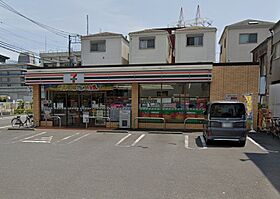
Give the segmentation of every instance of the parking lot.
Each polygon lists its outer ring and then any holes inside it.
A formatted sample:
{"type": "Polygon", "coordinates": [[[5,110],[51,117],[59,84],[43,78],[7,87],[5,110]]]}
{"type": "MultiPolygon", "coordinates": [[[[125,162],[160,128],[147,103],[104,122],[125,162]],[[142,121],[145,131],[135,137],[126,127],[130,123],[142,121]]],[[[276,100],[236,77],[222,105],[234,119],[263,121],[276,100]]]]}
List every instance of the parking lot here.
{"type": "Polygon", "coordinates": [[[98,132],[94,130],[74,130],[40,129],[33,131],[16,131],[4,128],[0,130],[0,178],[0,194],[0,198],[150,198],[261,198],[279,198],[280,184],[280,140],[274,140],[270,137],[256,134],[249,137],[245,147],[240,147],[236,144],[227,142],[217,143],[206,145],[201,132],[186,133],[178,132],[164,133],[160,132],[130,131],[126,133],[110,132],[98,132]]]}

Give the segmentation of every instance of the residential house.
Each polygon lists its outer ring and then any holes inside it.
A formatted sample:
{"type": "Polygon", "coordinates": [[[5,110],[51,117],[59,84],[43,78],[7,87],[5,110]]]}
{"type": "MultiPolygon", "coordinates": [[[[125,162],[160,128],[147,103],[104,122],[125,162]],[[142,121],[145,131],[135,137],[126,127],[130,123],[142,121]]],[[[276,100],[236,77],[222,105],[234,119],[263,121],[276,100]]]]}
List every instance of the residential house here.
{"type": "Polygon", "coordinates": [[[232,24],[225,27],[219,41],[220,47],[220,62],[248,62],[252,61],[251,51],[255,48],[261,43],[268,37],[271,35],[269,29],[275,24],[271,22],[249,19],[243,21],[232,24]]]}
{"type": "Polygon", "coordinates": [[[163,63],[171,63],[172,61],[172,54],[170,50],[171,50],[172,46],[168,31],[164,29],[147,29],[141,31],[133,32],[129,33],[130,43],[130,52],[129,63],[132,64],[142,64],[163,63]]]}
{"type": "Polygon", "coordinates": [[[83,36],[81,38],[81,50],[82,66],[99,65],[113,65],[128,64],[129,48],[129,43],[127,39],[121,34],[114,33],[108,32],[103,32],[101,33],[94,34],[83,36]]]}
{"type": "Polygon", "coordinates": [[[176,63],[197,62],[215,62],[215,53],[216,33],[217,29],[213,27],[212,27],[193,26],[195,27],[188,27],[180,29],[175,30],[175,61],[176,63]]]}
{"type": "Polygon", "coordinates": [[[272,71],[271,64],[271,54],[272,50],[271,49],[271,45],[272,37],[269,37],[265,40],[254,49],[252,51],[253,56],[253,60],[252,61],[256,63],[258,62],[259,63],[260,71],[259,93],[259,103],[265,107],[268,105],[269,89],[269,87],[271,84],[272,71]]]}

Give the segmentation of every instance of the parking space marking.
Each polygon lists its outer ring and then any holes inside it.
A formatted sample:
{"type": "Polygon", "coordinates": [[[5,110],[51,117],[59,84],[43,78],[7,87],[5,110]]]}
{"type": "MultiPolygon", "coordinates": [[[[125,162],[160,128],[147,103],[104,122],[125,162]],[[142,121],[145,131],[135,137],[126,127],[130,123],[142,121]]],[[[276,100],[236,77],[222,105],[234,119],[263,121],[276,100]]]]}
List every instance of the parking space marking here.
{"type": "Polygon", "coordinates": [[[88,133],[86,134],[71,141],[66,144],[71,144],[80,140],[83,138],[88,137],[86,136],[90,135],[90,133],[88,133]]]}
{"type": "Polygon", "coordinates": [[[188,149],[194,149],[190,147],[189,146],[189,136],[187,135],[185,135],[185,148],[188,149]]]}
{"type": "Polygon", "coordinates": [[[118,140],[120,141],[116,143],[115,146],[119,146],[122,142],[132,135],[133,134],[129,134],[127,135],[120,140],[118,140]]]}
{"type": "Polygon", "coordinates": [[[136,145],[139,141],[145,137],[145,134],[142,134],[142,135],[138,137],[139,138],[135,140],[131,145],[132,147],[136,145]]]}
{"type": "Polygon", "coordinates": [[[35,134],[35,135],[24,138],[21,139],[13,142],[11,143],[23,142],[21,141],[27,140],[38,136],[48,133],[46,132],[40,132],[42,133],[35,134]]]}
{"type": "Polygon", "coordinates": [[[54,143],[54,144],[57,143],[64,141],[70,138],[80,134],[81,133],[75,133],[75,134],[65,137],[55,142],[54,143]]]}
{"type": "Polygon", "coordinates": [[[14,140],[27,136],[34,134],[35,133],[31,133],[23,135],[22,135],[12,138],[12,140],[14,140]]]}
{"type": "Polygon", "coordinates": [[[279,153],[279,151],[268,150],[262,146],[250,137],[248,137],[246,138],[262,150],[266,153],[279,153]]]}
{"type": "Polygon", "coordinates": [[[26,143],[45,143],[50,144],[53,137],[54,136],[50,136],[48,137],[41,137],[40,139],[32,140],[24,140],[21,142],[26,143]]]}
{"type": "Polygon", "coordinates": [[[3,129],[11,127],[11,125],[7,125],[9,126],[4,126],[0,127],[0,129],[3,129]]]}
{"type": "Polygon", "coordinates": [[[207,146],[204,138],[203,135],[201,135],[199,136],[203,147],[201,148],[203,149],[207,149],[207,146]]]}

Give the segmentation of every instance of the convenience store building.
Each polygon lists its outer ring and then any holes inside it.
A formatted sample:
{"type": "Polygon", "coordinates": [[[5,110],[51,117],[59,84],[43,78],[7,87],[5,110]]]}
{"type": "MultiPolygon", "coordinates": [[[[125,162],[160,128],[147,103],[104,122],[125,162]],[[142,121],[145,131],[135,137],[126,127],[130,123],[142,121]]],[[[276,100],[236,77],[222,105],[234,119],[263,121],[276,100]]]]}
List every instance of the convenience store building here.
{"type": "MultiPolygon", "coordinates": [[[[36,125],[43,126],[48,126],[77,127],[81,128],[90,127],[99,127],[116,128],[120,127],[131,128],[161,128],[164,126],[157,120],[141,120],[141,118],[164,118],[167,129],[184,129],[184,118],[201,118],[208,102],[215,100],[237,100],[244,101],[243,95],[250,93],[253,97],[253,103],[254,125],[256,125],[257,115],[257,102],[259,79],[259,69],[258,64],[249,62],[247,63],[191,63],[169,64],[143,64],[96,66],[86,66],[62,68],[36,68],[28,70],[26,76],[26,84],[33,86],[33,101],[34,117],[36,125]],[[126,118],[126,122],[121,122],[122,118],[126,118]]],[[[202,127],[194,124],[192,127],[202,127]]]]}

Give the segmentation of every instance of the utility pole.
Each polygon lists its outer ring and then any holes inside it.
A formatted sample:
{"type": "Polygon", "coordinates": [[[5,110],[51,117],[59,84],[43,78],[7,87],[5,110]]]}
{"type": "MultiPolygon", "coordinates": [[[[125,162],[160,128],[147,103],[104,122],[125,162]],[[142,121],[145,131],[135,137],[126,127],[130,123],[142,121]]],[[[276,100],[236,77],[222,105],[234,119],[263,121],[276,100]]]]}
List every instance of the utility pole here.
{"type": "Polygon", "coordinates": [[[68,54],[69,58],[69,66],[71,67],[72,66],[71,55],[71,35],[69,35],[68,38],[68,52],[69,56],[68,54]]]}
{"type": "Polygon", "coordinates": [[[86,18],[87,22],[87,35],[89,35],[89,16],[87,14],[86,18]]]}

